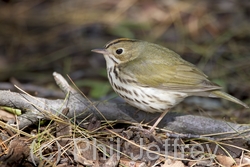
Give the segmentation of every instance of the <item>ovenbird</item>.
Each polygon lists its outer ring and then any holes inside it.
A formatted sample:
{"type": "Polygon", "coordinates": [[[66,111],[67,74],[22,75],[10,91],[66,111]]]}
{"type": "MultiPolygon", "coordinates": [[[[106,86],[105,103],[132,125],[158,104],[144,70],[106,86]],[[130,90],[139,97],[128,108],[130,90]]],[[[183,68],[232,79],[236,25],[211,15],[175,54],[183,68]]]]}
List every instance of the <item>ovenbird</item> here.
{"type": "Polygon", "coordinates": [[[153,113],[158,112],[162,113],[150,130],[151,133],[157,125],[169,110],[176,105],[189,96],[201,96],[218,98],[222,98],[239,104],[247,108],[249,107],[246,104],[234,97],[226,93],[221,91],[221,87],[210,81],[205,74],[193,65],[180,57],[177,53],[162,46],[144,41],[134,39],[120,38],[112,41],[106,44],[104,49],[95,49],[91,51],[103,54],[106,61],[108,78],[113,89],[117,93],[128,103],[133,106],[144,111],[153,113]]]}

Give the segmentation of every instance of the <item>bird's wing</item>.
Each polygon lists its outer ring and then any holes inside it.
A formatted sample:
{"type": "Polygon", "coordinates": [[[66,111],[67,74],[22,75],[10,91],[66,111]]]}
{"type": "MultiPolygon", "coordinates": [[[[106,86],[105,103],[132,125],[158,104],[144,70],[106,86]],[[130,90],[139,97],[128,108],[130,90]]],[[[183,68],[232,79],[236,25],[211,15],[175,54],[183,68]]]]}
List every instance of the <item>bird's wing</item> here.
{"type": "MultiPolygon", "coordinates": [[[[208,80],[206,75],[192,64],[182,59],[179,61],[175,61],[175,60],[170,63],[164,59],[159,61],[154,58],[151,60],[150,58],[146,59],[140,59],[134,60],[128,63],[122,64],[120,66],[121,71],[120,75],[133,77],[141,86],[148,87],[152,87],[167,90],[179,91],[188,92],[200,92],[204,91],[217,90],[221,88],[221,87],[215,84],[208,80]]],[[[175,58],[179,59],[178,55],[177,55],[175,58]]]]}

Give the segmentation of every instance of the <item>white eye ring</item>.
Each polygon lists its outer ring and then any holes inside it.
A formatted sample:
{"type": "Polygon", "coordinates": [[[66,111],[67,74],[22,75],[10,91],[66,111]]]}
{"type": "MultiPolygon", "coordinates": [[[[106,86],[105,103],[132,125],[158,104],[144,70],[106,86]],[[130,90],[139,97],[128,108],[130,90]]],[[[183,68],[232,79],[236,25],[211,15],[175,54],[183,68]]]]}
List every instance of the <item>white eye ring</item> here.
{"type": "Polygon", "coordinates": [[[123,53],[123,48],[120,48],[115,51],[117,55],[118,54],[119,55],[123,53]]]}

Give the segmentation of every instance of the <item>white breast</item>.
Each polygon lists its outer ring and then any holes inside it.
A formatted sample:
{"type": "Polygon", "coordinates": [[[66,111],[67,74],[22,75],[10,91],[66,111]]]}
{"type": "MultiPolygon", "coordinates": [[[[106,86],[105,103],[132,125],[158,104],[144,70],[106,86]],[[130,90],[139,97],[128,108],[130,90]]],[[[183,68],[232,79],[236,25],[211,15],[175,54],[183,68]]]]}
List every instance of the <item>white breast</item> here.
{"type": "Polygon", "coordinates": [[[113,66],[107,68],[108,77],[111,84],[115,92],[119,94],[126,102],[135,107],[147,112],[162,112],[166,110],[171,108],[183,100],[188,95],[185,93],[176,92],[170,91],[165,91],[161,89],[154,88],[148,87],[142,87],[137,85],[135,80],[123,80],[119,78],[119,70],[113,66]]]}

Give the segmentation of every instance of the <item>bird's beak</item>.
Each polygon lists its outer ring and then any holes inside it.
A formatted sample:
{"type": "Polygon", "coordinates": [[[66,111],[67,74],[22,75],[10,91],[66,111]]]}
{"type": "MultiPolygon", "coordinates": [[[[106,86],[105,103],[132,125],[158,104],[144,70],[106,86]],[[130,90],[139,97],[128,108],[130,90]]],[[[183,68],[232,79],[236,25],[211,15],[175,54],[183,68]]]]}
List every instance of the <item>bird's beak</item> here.
{"type": "Polygon", "coordinates": [[[103,54],[108,54],[109,52],[105,49],[94,49],[90,51],[98,53],[103,54]]]}

